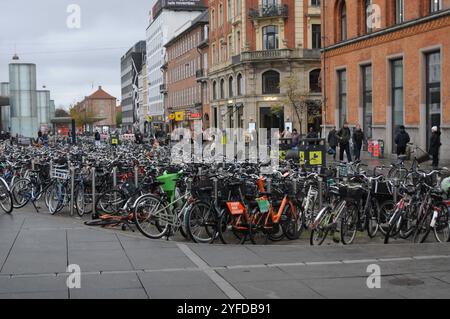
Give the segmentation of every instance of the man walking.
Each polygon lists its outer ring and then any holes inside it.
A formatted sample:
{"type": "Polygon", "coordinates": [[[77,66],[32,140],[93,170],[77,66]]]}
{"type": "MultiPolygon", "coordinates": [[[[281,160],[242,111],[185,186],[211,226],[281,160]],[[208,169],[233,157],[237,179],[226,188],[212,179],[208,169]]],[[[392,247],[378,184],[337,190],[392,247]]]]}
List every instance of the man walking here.
{"type": "Polygon", "coordinates": [[[300,141],[300,136],[295,128],[294,130],[293,128],[292,139],[292,148],[295,149],[293,148],[298,148],[300,141]]]}
{"type": "Polygon", "coordinates": [[[399,130],[396,136],[395,137],[395,141],[394,141],[397,147],[397,154],[398,156],[405,155],[407,146],[410,141],[410,137],[408,133],[406,132],[405,127],[406,126],[400,126],[399,130]]]}
{"type": "Polygon", "coordinates": [[[353,134],[354,150],[355,154],[355,161],[360,161],[361,159],[361,151],[362,147],[365,137],[364,133],[361,127],[362,126],[358,124],[353,134]]]}
{"type": "Polygon", "coordinates": [[[340,161],[344,161],[344,152],[346,152],[347,156],[348,162],[352,162],[352,159],[350,151],[350,146],[351,132],[348,126],[348,122],[345,122],[343,126],[337,134],[336,137],[337,137],[339,141],[340,153],[340,161]]]}
{"type": "Polygon", "coordinates": [[[101,145],[101,136],[98,130],[97,130],[95,134],[95,146],[98,147],[101,145]]]}
{"type": "Polygon", "coordinates": [[[337,133],[336,127],[334,126],[328,135],[328,142],[330,149],[330,154],[332,151],[333,159],[336,160],[337,151],[336,149],[338,144],[338,140],[336,135],[337,133]]]}
{"type": "Polygon", "coordinates": [[[430,143],[429,156],[430,154],[433,158],[433,164],[432,162],[433,169],[437,169],[439,165],[439,158],[440,148],[442,144],[441,143],[440,139],[441,133],[438,128],[438,127],[434,126],[432,129],[432,133],[430,143]]]}

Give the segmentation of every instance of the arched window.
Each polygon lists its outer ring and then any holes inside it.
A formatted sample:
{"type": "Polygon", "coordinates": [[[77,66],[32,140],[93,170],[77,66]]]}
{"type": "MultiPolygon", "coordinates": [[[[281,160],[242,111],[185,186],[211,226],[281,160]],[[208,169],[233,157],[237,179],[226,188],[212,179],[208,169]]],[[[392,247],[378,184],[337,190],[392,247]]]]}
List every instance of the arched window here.
{"type": "Polygon", "coordinates": [[[364,14],[365,20],[364,22],[366,33],[371,33],[373,30],[372,10],[372,0],[365,0],[365,4],[364,8],[365,10],[364,14]]]}
{"type": "Polygon", "coordinates": [[[263,94],[280,94],[280,74],[276,71],[271,70],[262,74],[262,90],[263,94]]]}
{"type": "Polygon", "coordinates": [[[213,8],[211,11],[211,31],[214,31],[216,27],[215,24],[215,11],[213,8]]]}
{"type": "Polygon", "coordinates": [[[215,81],[213,81],[213,89],[212,87],[213,95],[213,100],[217,100],[217,82],[215,81]]]}
{"type": "Polygon", "coordinates": [[[321,71],[320,69],[314,69],[316,70],[312,70],[309,75],[309,82],[310,92],[315,93],[320,93],[321,91],[320,77],[321,71]]]}
{"type": "Polygon", "coordinates": [[[234,95],[234,80],[232,76],[230,76],[229,79],[228,87],[229,93],[229,97],[233,97],[234,95]]]}
{"type": "Polygon", "coordinates": [[[278,27],[273,25],[270,25],[263,28],[263,49],[265,50],[269,50],[278,49],[279,45],[279,42],[278,27]]]}
{"type": "Polygon", "coordinates": [[[343,1],[340,8],[340,40],[343,41],[347,40],[347,20],[346,5],[345,1],[343,1]]]}
{"type": "Polygon", "coordinates": [[[223,78],[220,83],[220,98],[223,99],[225,98],[225,82],[223,78]]]}
{"type": "Polygon", "coordinates": [[[238,96],[242,96],[243,94],[243,79],[242,74],[238,74],[237,79],[237,94],[238,96]]]}

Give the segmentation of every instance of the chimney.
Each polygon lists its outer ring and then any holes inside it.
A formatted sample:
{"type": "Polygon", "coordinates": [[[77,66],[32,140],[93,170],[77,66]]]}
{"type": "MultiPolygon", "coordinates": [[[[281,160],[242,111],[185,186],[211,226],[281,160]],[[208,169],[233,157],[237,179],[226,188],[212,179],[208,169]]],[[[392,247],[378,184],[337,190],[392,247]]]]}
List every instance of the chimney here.
{"type": "Polygon", "coordinates": [[[97,87],[100,89],[98,90],[102,90],[102,86],[97,87]]]}

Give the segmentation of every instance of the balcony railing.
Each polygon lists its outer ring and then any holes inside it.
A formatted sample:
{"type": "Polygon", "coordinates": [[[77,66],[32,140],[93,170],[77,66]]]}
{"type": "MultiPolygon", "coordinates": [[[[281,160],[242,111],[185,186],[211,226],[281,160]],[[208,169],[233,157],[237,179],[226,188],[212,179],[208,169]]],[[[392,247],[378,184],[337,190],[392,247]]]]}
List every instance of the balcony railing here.
{"type": "Polygon", "coordinates": [[[288,9],[287,5],[268,5],[264,6],[260,6],[256,8],[250,8],[249,11],[249,16],[254,19],[272,18],[276,17],[280,17],[287,18],[288,16],[288,9]]]}
{"type": "Polygon", "coordinates": [[[289,49],[278,49],[276,50],[269,50],[257,51],[245,52],[241,53],[240,59],[242,62],[251,61],[266,60],[270,60],[297,59],[320,59],[321,57],[319,49],[297,49],[293,50],[289,49]]]}

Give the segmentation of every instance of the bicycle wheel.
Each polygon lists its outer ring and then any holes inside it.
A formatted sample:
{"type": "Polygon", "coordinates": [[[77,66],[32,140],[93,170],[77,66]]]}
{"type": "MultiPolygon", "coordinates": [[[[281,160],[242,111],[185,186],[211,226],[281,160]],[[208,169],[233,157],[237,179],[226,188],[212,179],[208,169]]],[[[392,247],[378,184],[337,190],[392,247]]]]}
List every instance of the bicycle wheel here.
{"type": "Polygon", "coordinates": [[[433,216],[433,211],[426,211],[424,216],[419,221],[414,233],[413,240],[414,243],[424,243],[426,240],[431,231],[431,223],[433,216]]]}
{"type": "Polygon", "coordinates": [[[249,228],[249,233],[250,241],[255,245],[267,245],[269,238],[269,231],[265,227],[274,227],[271,225],[266,225],[267,213],[262,213],[256,208],[252,213],[250,219],[251,220],[249,228]]]}
{"type": "Polygon", "coordinates": [[[413,235],[415,231],[417,218],[417,215],[420,209],[422,202],[414,202],[406,208],[407,210],[405,216],[402,221],[402,225],[400,227],[399,236],[403,239],[407,239],[413,235]]]}
{"type": "Polygon", "coordinates": [[[291,206],[290,205],[286,205],[281,218],[281,225],[284,235],[290,240],[298,240],[303,230],[303,215],[300,206],[295,205],[291,206]]]}
{"type": "Polygon", "coordinates": [[[228,210],[224,210],[219,220],[219,237],[223,244],[227,244],[236,245],[243,244],[246,240],[248,236],[248,226],[242,224],[241,219],[246,217],[242,215],[232,215],[228,210]]]}
{"type": "Polygon", "coordinates": [[[16,179],[16,180],[12,187],[11,188],[11,192],[13,200],[13,206],[15,209],[19,209],[25,207],[28,203],[31,197],[31,191],[32,187],[30,181],[26,179],[16,179]]]}
{"type": "Polygon", "coordinates": [[[13,199],[10,191],[6,182],[2,179],[0,179],[0,205],[2,209],[5,213],[10,214],[13,210],[13,199]]]}
{"type": "Polygon", "coordinates": [[[450,213],[447,206],[445,205],[440,205],[440,212],[438,218],[436,219],[436,223],[433,229],[434,234],[437,241],[437,242],[442,243],[446,243],[450,241],[450,230],[449,215],[450,213]]]}
{"type": "Polygon", "coordinates": [[[54,184],[50,190],[48,206],[50,214],[54,215],[60,211],[61,211],[64,206],[66,194],[65,193],[65,189],[64,185],[57,183],[55,184],[54,184]]]}
{"type": "Polygon", "coordinates": [[[368,235],[371,239],[375,238],[378,233],[380,226],[379,227],[380,213],[379,206],[377,201],[375,200],[371,200],[373,201],[370,201],[366,217],[366,227],[368,235]]]}
{"type": "Polygon", "coordinates": [[[97,200],[95,205],[96,211],[95,213],[99,216],[105,214],[112,215],[116,215],[120,214],[127,200],[126,196],[121,191],[117,190],[109,190],[100,195],[97,200]]]}
{"type": "Polygon", "coordinates": [[[134,218],[135,224],[140,232],[145,236],[151,239],[160,239],[165,236],[169,229],[170,224],[169,221],[172,217],[169,207],[166,207],[163,201],[158,197],[150,194],[142,197],[135,203],[134,218]]]}
{"type": "Polygon", "coordinates": [[[324,208],[324,210],[319,213],[321,215],[320,219],[317,223],[316,227],[315,227],[311,230],[310,239],[310,245],[313,246],[317,245],[318,246],[322,245],[327,237],[330,230],[330,229],[327,222],[330,218],[329,218],[332,213],[332,208],[328,206],[328,207],[324,208]]]}
{"type": "Polygon", "coordinates": [[[389,200],[382,203],[379,208],[379,229],[383,236],[386,236],[386,234],[389,229],[389,222],[394,212],[395,206],[394,202],[390,200],[389,200]]]}
{"type": "Polygon", "coordinates": [[[185,228],[189,238],[196,243],[203,243],[207,244],[213,242],[217,235],[217,226],[218,222],[213,208],[209,203],[201,202],[196,202],[186,212],[184,218],[184,222],[185,228]]]}
{"type": "Polygon", "coordinates": [[[76,190],[75,194],[75,198],[76,208],[77,212],[80,217],[85,216],[83,215],[88,214],[92,213],[92,195],[89,191],[85,185],[79,185],[76,190]]]}
{"type": "Polygon", "coordinates": [[[342,242],[344,245],[348,245],[352,244],[356,236],[358,228],[358,215],[359,213],[357,205],[353,204],[354,203],[349,203],[343,212],[341,218],[341,231],[340,233],[342,242]]]}
{"type": "Polygon", "coordinates": [[[384,244],[388,244],[391,237],[395,237],[399,232],[398,222],[401,217],[402,212],[397,210],[394,212],[395,216],[388,222],[388,227],[386,231],[385,236],[384,244]]]}

